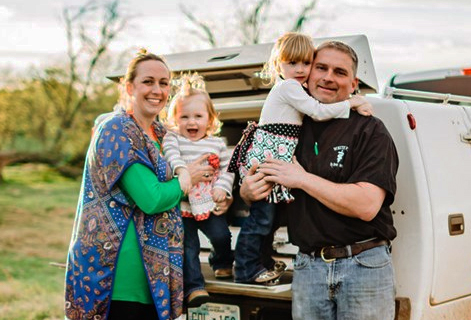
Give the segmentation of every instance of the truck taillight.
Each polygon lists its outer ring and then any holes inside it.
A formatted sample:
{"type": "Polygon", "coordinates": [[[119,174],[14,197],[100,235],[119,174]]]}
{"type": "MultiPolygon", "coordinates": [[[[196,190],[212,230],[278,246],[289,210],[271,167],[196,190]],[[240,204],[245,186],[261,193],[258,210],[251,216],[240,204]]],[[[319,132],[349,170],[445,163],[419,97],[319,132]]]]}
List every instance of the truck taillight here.
{"type": "Polygon", "coordinates": [[[407,114],[407,119],[409,124],[409,128],[410,126],[411,130],[414,130],[416,127],[416,121],[414,116],[410,113],[407,114]]]}
{"type": "Polygon", "coordinates": [[[462,69],[462,74],[466,76],[471,76],[471,68],[466,68],[462,69]]]}

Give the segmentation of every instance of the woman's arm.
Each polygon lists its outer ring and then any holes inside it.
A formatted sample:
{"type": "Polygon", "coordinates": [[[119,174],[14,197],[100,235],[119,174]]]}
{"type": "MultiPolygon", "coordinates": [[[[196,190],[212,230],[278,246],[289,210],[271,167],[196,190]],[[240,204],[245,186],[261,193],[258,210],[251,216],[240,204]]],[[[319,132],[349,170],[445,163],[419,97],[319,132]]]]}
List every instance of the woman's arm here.
{"type": "Polygon", "coordinates": [[[145,214],[154,214],[166,211],[174,207],[180,203],[182,195],[178,180],[175,178],[166,182],[160,182],[155,174],[151,169],[144,165],[136,162],[127,169],[119,180],[118,183],[120,187],[134,202],[145,214]]]}

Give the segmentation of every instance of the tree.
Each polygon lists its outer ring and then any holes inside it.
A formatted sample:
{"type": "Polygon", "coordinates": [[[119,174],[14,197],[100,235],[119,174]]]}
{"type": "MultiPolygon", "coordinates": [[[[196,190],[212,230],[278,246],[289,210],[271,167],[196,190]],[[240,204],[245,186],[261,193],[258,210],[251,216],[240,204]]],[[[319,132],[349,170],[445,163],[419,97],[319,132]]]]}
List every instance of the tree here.
{"type": "Polygon", "coordinates": [[[197,28],[197,30],[191,30],[190,33],[207,43],[212,47],[217,47],[217,43],[213,32],[210,26],[206,23],[198,20],[193,14],[191,10],[184,6],[180,2],[179,7],[181,11],[189,21],[191,21],[197,28]]]}
{"type": "Polygon", "coordinates": [[[238,10],[237,11],[238,23],[240,27],[242,34],[241,45],[255,44],[260,43],[261,29],[263,25],[264,25],[268,18],[268,10],[272,3],[272,0],[258,0],[250,11],[246,11],[245,6],[240,5],[240,2],[237,1],[238,10]]]}
{"type": "Polygon", "coordinates": [[[291,31],[296,32],[301,32],[306,22],[310,19],[310,15],[315,8],[316,4],[317,4],[317,0],[312,0],[304,6],[302,8],[300,12],[297,16],[294,23],[293,28],[292,26],[291,31]]]}
{"type": "Polygon", "coordinates": [[[119,0],[114,0],[100,7],[93,0],[78,8],[68,7],[64,8],[63,15],[67,37],[68,70],[46,70],[45,75],[39,78],[50,101],[61,120],[55,133],[55,137],[52,142],[51,151],[55,153],[61,153],[67,132],[73,125],[80,110],[84,108],[89,98],[89,93],[95,71],[107,51],[110,44],[126,25],[127,19],[120,14],[119,0]],[[95,14],[102,8],[102,15],[97,36],[93,36],[88,22],[94,21],[95,14]],[[51,80],[50,74],[57,76],[63,76],[63,87],[51,80]]]}
{"type": "Polygon", "coordinates": [[[65,7],[62,16],[67,36],[67,66],[48,67],[40,71],[36,70],[32,79],[25,80],[15,86],[0,90],[0,133],[2,137],[0,144],[0,183],[2,179],[2,170],[5,165],[21,162],[42,162],[53,164],[57,167],[83,159],[90,137],[91,128],[96,114],[110,110],[117,100],[117,90],[114,84],[97,77],[99,69],[112,66],[107,65],[112,59],[107,50],[111,43],[127,24],[128,18],[121,13],[120,0],[113,0],[102,5],[92,1],[78,7],[65,7]]]}
{"type": "MultiPolygon", "coordinates": [[[[192,28],[188,29],[189,33],[197,38],[205,44],[213,48],[224,45],[244,45],[261,43],[263,41],[272,40],[271,35],[266,35],[267,24],[271,20],[278,24],[281,19],[270,16],[270,10],[275,3],[273,0],[259,0],[250,2],[238,0],[233,0],[233,3],[236,8],[234,19],[235,22],[229,32],[226,28],[217,27],[211,24],[212,18],[205,19],[199,18],[194,14],[194,11],[180,3],[180,10],[192,25],[192,28]],[[224,28],[225,34],[218,36],[216,31],[224,28]],[[230,42],[235,38],[231,35],[240,35],[234,44],[230,42]]],[[[312,18],[312,13],[317,5],[317,0],[310,0],[302,6],[300,11],[294,17],[294,23],[286,30],[300,32],[308,21],[312,18]]],[[[280,4],[276,10],[280,11],[280,4]]],[[[219,21],[224,21],[227,19],[223,19],[219,21]]]]}

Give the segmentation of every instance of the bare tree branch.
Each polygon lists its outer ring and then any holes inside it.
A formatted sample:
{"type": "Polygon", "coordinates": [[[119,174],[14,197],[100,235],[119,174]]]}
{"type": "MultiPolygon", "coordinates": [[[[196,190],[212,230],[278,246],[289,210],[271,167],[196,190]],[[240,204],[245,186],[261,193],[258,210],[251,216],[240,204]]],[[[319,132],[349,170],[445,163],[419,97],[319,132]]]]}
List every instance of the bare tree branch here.
{"type": "MultiPolygon", "coordinates": [[[[236,23],[230,30],[225,30],[225,38],[221,39],[217,39],[213,29],[193,12],[180,3],[180,10],[189,21],[195,26],[195,30],[191,30],[190,34],[213,47],[223,44],[233,43],[234,38],[231,34],[239,34],[240,36],[238,43],[243,45],[260,43],[263,39],[263,34],[267,38],[267,31],[283,30],[283,26],[279,27],[274,25],[267,27],[269,21],[275,24],[281,24],[281,22],[286,22],[286,18],[284,14],[270,15],[270,10],[272,6],[276,1],[272,0],[232,0],[235,10],[232,10],[236,23]]],[[[313,12],[317,4],[318,0],[306,0],[298,15],[294,17],[294,21],[290,22],[291,28],[284,28],[284,30],[288,30],[300,32],[308,21],[314,18],[313,12]]],[[[284,2],[280,0],[286,6],[290,4],[289,2],[284,2]]],[[[226,16],[225,22],[229,21],[226,16]]],[[[282,7],[278,12],[283,10],[282,7]]]]}
{"type": "Polygon", "coordinates": [[[4,183],[3,170],[7,165],[22,163],[42,163],[46,164],[55,165],[58,161],[57,157],[52,156],[50,153],[43,153],[11,151],[0,151],[0,184],[4,183]]]}
{"type": "Polygon", "coordinates": [[[217,43],[214,34],[211,29],[209,25],[197,19],[190,10],[180,3],[179,6],[181,12],[194,24],[198,31],[194,31],[193,33],[201,39],[209,44],[214,48],[217,47],[217,43]]]}
{"type": "MultiPolygon", "coordinates": [[[[65,26],[67,38],[67,53],[69,62],[68,73],[68,78],[66,82],[66,90],[63,104],[60,105],[56,100],[55,104],[58,112],[61,112],[61,120],[52,145],[52,150],[57,153],[61,150],[64,139],[65,132],[71,128],[79,111],[86,105],[95,70],[99,62],[107,51],[111,43],[120,32],[125,28],[127,21],[126,17],[122,17],[120,10],[120,0],[113,0],[101,7],[93,0],[77,8],[68,7],[63,10],[63,18],[65,22],[65,26]],[[91,30],[89,26],[90,21],[94,21],[95,13],[100,9],[104,10],[100,21],[101,25],[96,36],[90,35],[91,30]],[[76,48],[77,40],[79,41],[79,48],[76,48]],[[84,68],[85,72],[80,72],[80,70],[84,68]]],[[[52,88],[47,85],[47,81],[42,81],[46,93],[51,101],[55,101],[52,92],[52,88]]]]}
{"type": "Polygon", "coordinates": [[[127,22],[125,19],[121,19],[119,12],[119,0],[114,0],[105,6],[105,10],[100,31],[100,38],[98,43],[93,45],[94,52],[90,59],[80,98],[71,109],[69,116],[64,119],[64,127],[68,128],[71,126],[77,113],[87,101],[88,97],[88,92],[91,82],[94,70],[95,70],[98,62],[107,50],[110,44],[117,34],[125,28],[127,22]]]}
{"type": "Polygon", "coordinates": [[[303,28],[304,24],[309,18],[310,13],[313,11],[317,3],[317,0],[311,0],[308,4],[303,7],[301,11],[297,17],[293,26],[290,31],[296,32],[300,32],[303,28]]]}
{"type": "Polygon", "coordinates": [[[264,24],[267,20],[267,13],[270,6],[272,2],[271,0],[258,0],[254,7],[251,11],[247,12],[245,6],[242,10],[240,3],[236,0],[236,3],[238,7],[237,13],[243,37],[241,40],[243,45],[250,44],[256,44],[260,42],[261,29],[264,24]]]}

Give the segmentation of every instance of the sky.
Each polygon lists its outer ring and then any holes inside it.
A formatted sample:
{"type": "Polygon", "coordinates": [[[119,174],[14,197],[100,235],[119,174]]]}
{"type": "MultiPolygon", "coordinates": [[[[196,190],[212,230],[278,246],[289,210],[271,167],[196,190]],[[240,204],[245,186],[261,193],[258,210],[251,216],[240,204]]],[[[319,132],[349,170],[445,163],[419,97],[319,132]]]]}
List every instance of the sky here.
{"type": "MultiPolygon", "coordinates": [[[[460,67],[471,67],[471,0],[318,0],[313,17],[303,31],[315,37],[325,37],[364,34],[368,37],[380,87],[394,74],[433,69],[460,67]]],[[[129,48],[144,47],[155,53],[164,54],[208,48],[187,31],[192,27],[179,9],[179,4],[186,6],[197,16],[213,26],[216,34],[226,41],[223,46],[233,45],[230,40],[236,38],[229,27],[233,20],[232,5],[235,0],[201,0],[195,1],[161,0],[123,0],[125,11],[133,16],[128,27],[120,34],[111,47],[112,51],[119,52],[129,48]]],[[[62,9],[66,6],[82,4],[87,1],[77,0],[0,0],[0,70],[10,69],[20,72],[33,65],[42,67],[65,58],[66,42],[65,31],[61,17],[62,9]]],[[[287,29],[288,21],[307,0],[274,0],[270,12],[270,22],[266,23],[262,42],[272,42],[287,29]]],[[[248,4],[248,0],[238,2],[248,4]]]]}

